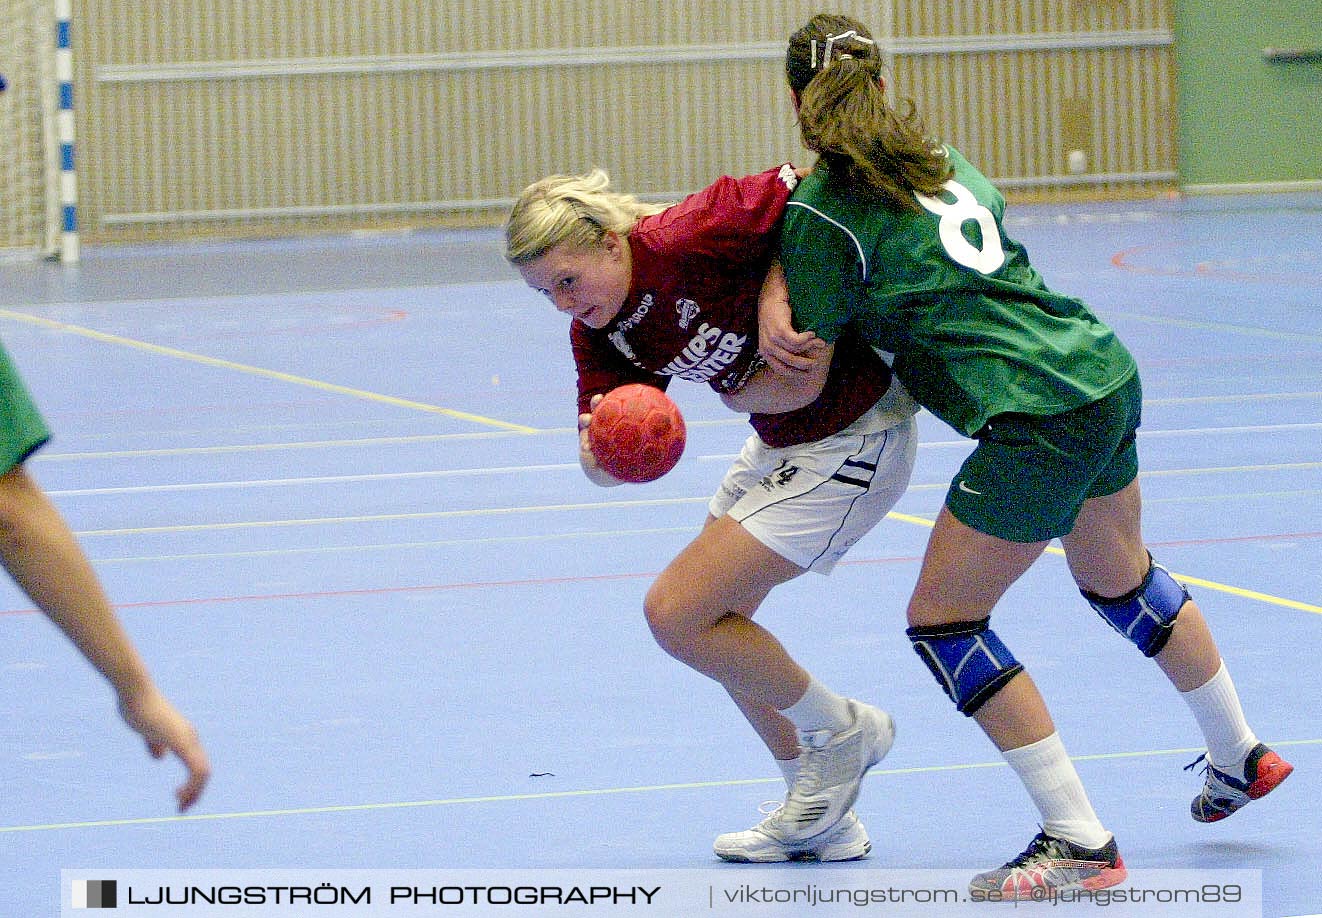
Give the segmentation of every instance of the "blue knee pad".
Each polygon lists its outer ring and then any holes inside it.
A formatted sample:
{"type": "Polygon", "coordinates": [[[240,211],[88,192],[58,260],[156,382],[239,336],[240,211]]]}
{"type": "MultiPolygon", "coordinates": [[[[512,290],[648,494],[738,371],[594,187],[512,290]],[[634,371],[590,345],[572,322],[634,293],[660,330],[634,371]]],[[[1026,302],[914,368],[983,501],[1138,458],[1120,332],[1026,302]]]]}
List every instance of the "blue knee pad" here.
{"type": "Polygon", "coordinates": [[[961,713],[971,716],[990,698],[1023,669],[1003,643],[989,627],[989,618],[976,621],[908,628],[906,633],[918,653],[961,713]]]}
{"type": "Polygon", "coordinates": [[[1135,644],[1146,657],[1153,657],[1163,649],[1172,632],[1179,610],[1191,599],[1186,589],[1172,578],[1168,571],[1153,562],[1149,554],[1149,571],[1138,588],[1120,597],[1111,600],[1081,589],[1082,594],[1092,607],[1119,633],[1135,644]]]}

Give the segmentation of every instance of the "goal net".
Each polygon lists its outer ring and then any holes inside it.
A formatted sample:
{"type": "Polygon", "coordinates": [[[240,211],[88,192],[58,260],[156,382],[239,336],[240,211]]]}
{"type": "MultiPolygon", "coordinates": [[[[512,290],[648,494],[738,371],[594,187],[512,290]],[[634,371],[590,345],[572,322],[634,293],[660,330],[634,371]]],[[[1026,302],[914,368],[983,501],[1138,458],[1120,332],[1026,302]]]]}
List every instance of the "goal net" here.
{"type": "Polygon", "coordinates": [[[0,74],[7,86],[0,94],[0,137],[5,138],[0,164],[0,255],[53,253],[58,241],[58,150],[55,138],[56,85],[54,75],[55,13],[51,0],[0,0],[0,74]]]}

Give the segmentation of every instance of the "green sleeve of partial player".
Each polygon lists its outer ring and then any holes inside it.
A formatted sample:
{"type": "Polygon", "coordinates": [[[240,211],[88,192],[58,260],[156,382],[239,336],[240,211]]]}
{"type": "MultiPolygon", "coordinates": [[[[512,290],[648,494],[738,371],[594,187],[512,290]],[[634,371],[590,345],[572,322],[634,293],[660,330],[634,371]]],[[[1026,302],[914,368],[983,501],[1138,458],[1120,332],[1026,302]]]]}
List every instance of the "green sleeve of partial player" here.
{"type": "Polygon", "coordinates": [[[48,441],[50,432],[7,353],[0,346],[0,474],[5,474],[48,441]]]}

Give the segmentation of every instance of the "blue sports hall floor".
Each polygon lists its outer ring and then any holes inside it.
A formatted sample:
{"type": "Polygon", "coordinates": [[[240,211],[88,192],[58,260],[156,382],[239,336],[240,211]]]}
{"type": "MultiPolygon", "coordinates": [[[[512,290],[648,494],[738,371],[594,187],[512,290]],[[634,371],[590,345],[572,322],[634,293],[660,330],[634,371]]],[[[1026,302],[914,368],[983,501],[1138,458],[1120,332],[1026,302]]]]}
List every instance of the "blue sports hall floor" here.
{"type": "MultiPolygon", "coordinates": [[[[11,713],[0,721],[0,916],[59,915],[62,869],[540,870],[573,878],[575,871],[681,869],[740,876],[710,852],[715,834],[751,825],[782,786],[772,762],[720,690],[655,647],[640,613],[647,584],[700,527],[707,499],[749,429],[702,386],[672,385],[691,432],[681,465],[655,484],[598,490],[578,470],[566,323],[502,262],[498,232],[460,231],[88,250],[80,266],[0,261],[0,334],[56,434],[29,466],[68,518],[163,688],[196,723],[214,761],[214,779],[199,806],[183,817],[172,810],[178,763],[155,764],[119,719],[106,686],[10,581],[0,582],[0,691],[11,713]]],[[[1322,913],[1322,840],[1317,813],[1322,747],[1322,195],[1269,195],[1011,207],[1009,227],[1053,286],[1085,298],[1137,354],[1146,391],[1140,444],[1146,537],[1155,556],[1189,585],[1213,625],[1255,731],[1297,767],[1277,792],[1218,825],[1195,824],[1187,812],[1202,777],[1182,769],[1202,750],[1193,718],[1161,675],[1092,613],[1073,589],[1059,553],[1048,553],[1008,594],[993,621],[1041,686],[1102,820],[1115,832],[1130,870],[1254,871],[1268,918],[1322,913]]],[[[980,870],[1005,862],[1038,831],[1028,798],[977,727],[954,712],[904,638],[903,612],[933,516],[969,443],[924,413],[917,467],[906,496],[830,577],[806,576],[773,593],[760,617],[824,683],[890,709],[900,728],[895,750],[866,780],[857,808],[873,837],[872,857],[855,863],[771,868],[799,882],[838,883],[851,871],[980,870]]]]}

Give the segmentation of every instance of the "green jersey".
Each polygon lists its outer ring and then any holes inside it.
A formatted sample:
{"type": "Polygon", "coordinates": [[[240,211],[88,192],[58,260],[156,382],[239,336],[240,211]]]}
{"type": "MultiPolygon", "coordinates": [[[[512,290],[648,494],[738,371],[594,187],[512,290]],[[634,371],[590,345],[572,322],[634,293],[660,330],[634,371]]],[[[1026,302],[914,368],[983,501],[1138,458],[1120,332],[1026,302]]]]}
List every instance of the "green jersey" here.
{"type": "Polygon", "coordinates": [[[916,195],[920,210],[900,212],[875,203],[848,199],[831,188],[821,162],[793,193],[785,214],[780,248],[796,325],[833,342],[847,323],[856,323],[870,343],[895,355],[894,370],[915,399],[957,430],[971,436],[993,416],[1005,411],[1048,416],[1089,404],[1115,391],[1136,373],[1135,361],[1114,333],[1078,299],[1052,292],[1029,262],[1025,248],[1005,235],[1001,223],[1006,202],[992,184],[953,148],[946,148],[954,173],[939,197],[916,195]]]}

